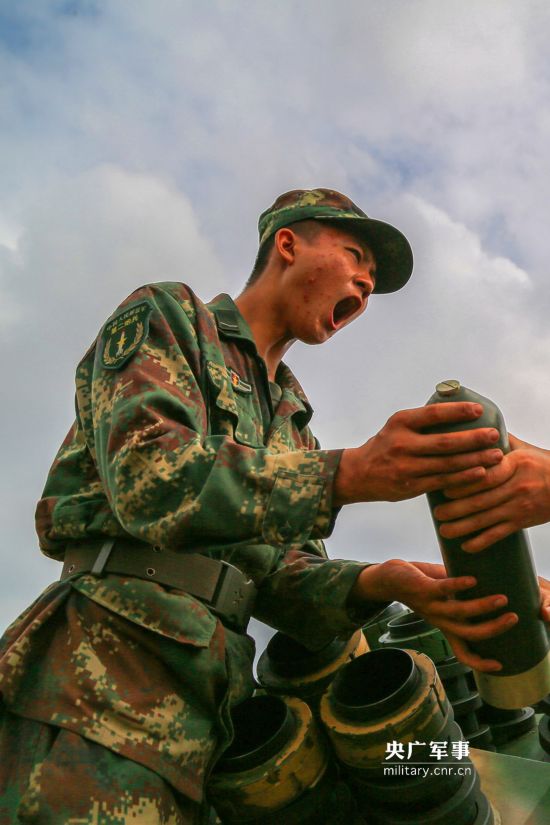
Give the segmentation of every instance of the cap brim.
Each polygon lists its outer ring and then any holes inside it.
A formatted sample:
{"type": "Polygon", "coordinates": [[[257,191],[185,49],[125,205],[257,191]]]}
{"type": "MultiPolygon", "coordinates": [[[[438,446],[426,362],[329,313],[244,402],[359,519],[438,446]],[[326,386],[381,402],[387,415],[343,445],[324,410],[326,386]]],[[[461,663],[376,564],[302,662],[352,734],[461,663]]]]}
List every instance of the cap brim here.
{"type": "Polygon", "coordinates": [[[318,216],[314,220],[325,220],[334,224],[342,224],[342,229],[348,229],[362,238],[372,250],[376,259],[376,284],[373,291],[378,294],[389,293],[399,290],[407,283],[412,273],[413,265],[413,255],[411,247],[406,237],[395,227],[382,221],[366,217],[326,217],[318,216]]]}

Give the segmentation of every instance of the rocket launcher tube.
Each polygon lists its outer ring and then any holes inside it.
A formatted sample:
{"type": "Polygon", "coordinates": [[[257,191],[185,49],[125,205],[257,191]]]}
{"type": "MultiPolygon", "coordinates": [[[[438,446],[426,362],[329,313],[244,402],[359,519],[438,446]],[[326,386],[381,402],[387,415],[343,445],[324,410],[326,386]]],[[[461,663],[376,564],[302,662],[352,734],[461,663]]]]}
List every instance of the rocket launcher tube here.
{"type": "Polygon", "coordinates": [[[358,630],[347,640],[335,640],[318,651],[312,652],[291,638],[279,632],[273,636],[259,660],[257,668],[258,679],[263,688],[270,694],[297,696],[307,703],[316,715],[321,697],[336,674],[348,661],[368,651],[368,644],[362,632],[358,630]]]}
{"type": "MultiPolygon", "coordinates": [[[[526,530],[521,530],[495,543],[479,553],[466,553],[460,546],[471,536],[454,539],[443,538],[439,532],[439,524],[433,515],[434,509],[447,500],[442,491],[428,493],[428,500],[446,570],[450,577],[475,576],[477,585],[462,593],[457,593],[456,598],[466,600],[501,593],[508,597],[507,607],[482,616],[479,620],[486,620],[508,611],[516,612],[520,620],[515,626],[499,636],[476,642],[468,642],[473,650],[483,657],[499,660],[504,667],[497,673],[474,673],[479,693],[486,702],[503,709],[514,709],[533,704],[550,692],[550,655],[546,628],[539,616],[541,598],[526,530]]],[[[500,432],[498,446],[505,454],[510,450],[507,432],[502,414],[496,405],[488,399],[452,380],[439,383],[427,404],[463,401],[481,403],[484,412],[477,420],[431,428],[429,432],[453,432],[483,427],[494,427],[500,432]]]]}
{"type": "MultiPolygon", "coordinates": [[[[311,825],[324,821],[320,811],[332,809],[331,794],[337,783],[333,762],[326,743],[308,706],[298,698],[259,695],[251,697],[232,709],[231,716],[234,729],[234,740],[215,767],[207,787],[208,797],[222,821],[228,825],[275,825],[283,822],[289,825],[311,825]]],[[[328,813],[326,822],[333,820],[328,813]]]]}
{"type": "Polygon", "coordinates": [[[346,768],[368,776],[382,776],[387,760],[387,743],[394,740],[404,743],[420,740],[425,746],[415,750],[416,757],[421,761],[423,752],[428,757],[430,741],[448,741],[452,732],[453,712],[432,660],[422,653],[387,646],[359,656],[340,670],[323,696],[320,705],[320,717],[338,758],[346,768]]]}

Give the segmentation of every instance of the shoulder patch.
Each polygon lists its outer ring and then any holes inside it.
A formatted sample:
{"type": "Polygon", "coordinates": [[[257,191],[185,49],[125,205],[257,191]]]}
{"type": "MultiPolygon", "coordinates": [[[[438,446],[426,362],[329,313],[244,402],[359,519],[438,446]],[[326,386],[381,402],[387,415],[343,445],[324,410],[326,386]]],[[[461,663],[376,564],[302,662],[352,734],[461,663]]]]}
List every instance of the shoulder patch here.
{"type": "Polygon", "coordinates": [[[149,318],[153,308],[149,301],[144,301],[122,311],[105,325],[102,335],[102,351],[101,362],[103,367],[107,369],[117,369],[123,366],[138,350],[148,334],[149,318]]]}

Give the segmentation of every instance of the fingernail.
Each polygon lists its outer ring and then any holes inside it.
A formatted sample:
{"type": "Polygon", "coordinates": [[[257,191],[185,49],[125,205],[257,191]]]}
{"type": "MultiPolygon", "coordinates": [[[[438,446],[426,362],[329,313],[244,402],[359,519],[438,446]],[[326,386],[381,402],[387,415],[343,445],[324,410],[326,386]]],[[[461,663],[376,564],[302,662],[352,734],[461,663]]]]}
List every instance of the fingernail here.
{"type": "Polygon", "coordinates": [[[493,442],[494,442],[498,441],[500,436],[498,430],[494,429],[490,431],[489,436],[489,440],[493,442]]]}
{"type": "Polygon", "coordinates": [[[515,614],[513,614],[505,620],[507,625],[512,625],[516,624],[518,620],[518,616],[515,614]]]}
{"type": "Polygon", "coordinates": [[[501,459],[503,455],[502,451],[499,449],[494,449],[496,450],[491,450],[489,454],[491,459],[492,460],[497,461],[501,459]]]}
{"type": "Polygon", "coordinates": [[[507,603],[507,598],[505,597],[499,597],[494,600],[494,606],[498,608],[501,607],[505,606],[507,603]]]}
{"type": "Polygon", "coordinates": [[[473,407],[473,412],[477,415],[481,415],[483,411],[483,406],[480,404],[474,404],[473,407]]]}

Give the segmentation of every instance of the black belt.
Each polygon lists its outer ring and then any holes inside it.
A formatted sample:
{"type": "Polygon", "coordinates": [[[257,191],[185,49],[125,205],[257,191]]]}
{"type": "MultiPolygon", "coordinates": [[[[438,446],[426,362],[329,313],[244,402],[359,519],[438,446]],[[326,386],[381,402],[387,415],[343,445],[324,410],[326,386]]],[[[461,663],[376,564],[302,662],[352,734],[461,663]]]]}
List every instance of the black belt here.
{"type": "Polygon", "coordinates": [[[240,630],[246,629],[253,607],[256,591],[254,583],[238,568],[226,562],[195,553],[174,553],[142,542],[119,539],[82,541],[67,546],[61,580],[88,573],[99,576],[111,573],[139,578],[182,590],[206,603],[209,608],[223,620],[240,630]]]}

